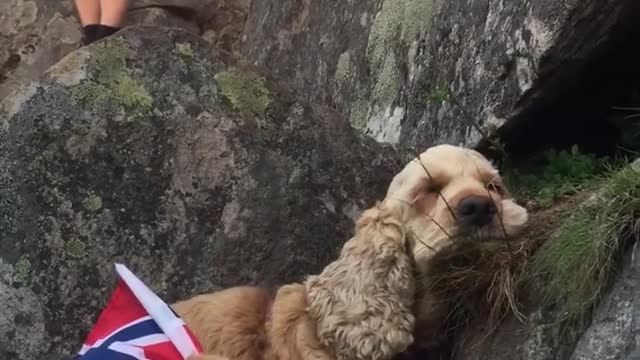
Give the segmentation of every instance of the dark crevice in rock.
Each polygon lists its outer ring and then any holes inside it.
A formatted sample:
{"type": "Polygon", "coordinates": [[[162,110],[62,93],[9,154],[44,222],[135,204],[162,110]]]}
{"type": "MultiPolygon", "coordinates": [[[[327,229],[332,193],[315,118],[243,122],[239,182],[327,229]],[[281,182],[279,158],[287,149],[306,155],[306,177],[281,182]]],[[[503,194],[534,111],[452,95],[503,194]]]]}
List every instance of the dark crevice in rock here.
{"type": "Polygon", "coordinates": [[[5,62],[1,65],[0,66],[0,83],[4,82],[7,78],[7,75],[17,68],[21,60],[21,57],[17,54],[11,54],[5,62]]]}
{"type": "MultiPolygon", "coordinates": [[[[640,29],[633,22],[640,14],[640,2],[628,1],[621,11],[617,22],[605,38],[594,30],[590,40],[594,46],[584,55],[580,55],[588,45],[584,45],[583,49],[572,49],[570,42],[577,42],[570,35],[578,32],[574,28],[563,43],[567,45],[569,53],[575,54],[574,60],[552,66],[558,70],[544,74],[545,66],[541,66],[540,83],[538,91],[528,99],[521,101],[521,111],[498,131],[496,135],[511,160],[519,160],[547,148],[562,149],[577,144],[582,151],[603,155],[609,155],[619,150],[626,127],[633,119],[621,119],[629,113],[622,113],[614,107],[640,106],[640,98],[636,95],[640,87],[640,54],[637,50],[637,40],[640,36],[640,29]]],[[[489,140],[479,144],[479,151],[498,157],[490,148],[489,140]]],[[[553,62],[553,50],[545,61],[548,65],[553,62]]]]}

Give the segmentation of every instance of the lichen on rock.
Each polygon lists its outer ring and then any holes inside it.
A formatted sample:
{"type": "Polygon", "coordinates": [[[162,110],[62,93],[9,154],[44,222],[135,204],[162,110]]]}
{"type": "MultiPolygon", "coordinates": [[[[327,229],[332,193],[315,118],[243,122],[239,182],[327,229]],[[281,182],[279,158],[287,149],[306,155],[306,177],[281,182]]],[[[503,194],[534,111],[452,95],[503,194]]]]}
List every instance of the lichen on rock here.
{"type": "Polygon", "coordinates": [[[26,283],[29,279],[30,272],[32,267],[30,261],[26,257],[22,257],[20,260],[18,260],[14,266],[13,279],[12,279],[14,283],[22,284],[26,283]]]}
{"type": "Polygon", "coordinates": [[[120,39],[116,38],[109,42],[92,45],[96,47],[87,61],[87,69],[95,75],[90,78],[84,80],[71,90],[73,99],[94,108],[97,103],[110,99],[114,100],[136,116],[146,115],[152,108],[153,100],[143,85],[137,80],[133,78],[131,72],[127,69],[126,60],[130,53],[130,49],[127,43],[120,39]]]}
{"type": "Polygon", "coordinates": [[[348,51],[341,54],[336,65],[336,69],[334,77],[338,86],[340,86],[345,83],[349,81],[351,76],[351,72],[352,62],[350,53],[348,51]]]}
{"type": "Polygon", "coordinates": [[[72,238],[65,241],[64,247],[66,255],[72,258],[77,259],[82,258],[85,254],[85,250],[86,246],[84,242],[76,238],[72,238]]]}
{"type": "MultiPolygon", "coordinates": [[[[385,113],[390,113],[389,108],[391,108],[401,89],[403,81],[402,74],[402,68],[406,63],[410,68],[415,59],[409,57],[414,54],[418,39],[424,36],[431,26],[435,4],[433,0],[385,0],[376,16],[370,32],[366,52],[366,60],[372,70],[372,77],[371,94],[368,101],[369,107],[365,120],[352,115],[351,121],[355,126],[368,128],[369,119],[376,116],[376,122],[385,121],[389,116],[385,113]]],[[[396,138],[400,135],[398,128],[391,137],[396,138]]],[[[375,137],[381,140],[380,136],[389,137],[385,132],[375,137]]],[[[360,112],[354,114],[362,116],[360,112]]]]}
{"type": "Polygon", "coordinates": [[[268,106],[271,101],[271,95],[269,90],[266,85],[264,77],[256,74],[248,70],[244,70],[236,68],[234,68],[221,72],[215,75],[215,78],[218,83],[222,94],[233,106],[237,110],[245,117],[263,117],[268,106]]]}
{"type": "Polygon", "coordinates": [[[186,57],[192,57],[194,56],[194,52],[192,48],[190,43],[177,43],[176,46],[176,51],[180,54],[186,57]]]}
{"type": "Polygon", "coordinates": [[[94,212],[100,210],[102,207],[102,199],[100,196],[93,192],[89,192],[85,198],[82,202],[83,207],[87,210],[94,212]]]}

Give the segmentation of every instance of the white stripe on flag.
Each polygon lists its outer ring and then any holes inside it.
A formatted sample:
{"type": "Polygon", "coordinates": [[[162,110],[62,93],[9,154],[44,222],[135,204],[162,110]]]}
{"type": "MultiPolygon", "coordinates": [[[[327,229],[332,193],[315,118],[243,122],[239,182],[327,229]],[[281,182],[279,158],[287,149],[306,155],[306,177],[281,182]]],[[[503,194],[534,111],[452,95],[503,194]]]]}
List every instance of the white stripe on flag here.
{"type": "Polygon", "coordinates": [[[135,347],[123,342],[114,342],[107,347],[114,351],[129,355],[133,357],[138,360],[150,360],[145,357],[144,349],[135,347]]]}
{"type": "Polygon", "coordinates": [[[167,304],[163,301],[154,293],[124,265],[120,264],[115,264],[116,270],[120,277],[129,287],[141,304],[171,341],[185,360],[191,355],[198,353],[184,327],[184,322],[174,314],[167,304]]]}
{"type": "Polygon", "coordinates": [[[162,343],[168,342],[170,341],[169,337],[164,334],[152,334],[154,335],[149,335],[134,339],[126,342],[128,344],[143,347],[157,344],[162,343]]]}
{"type": "Polygon", "coordinates": [[[105,341],[124,329],[126,328],[142,322],[148,320],[152,319],[151,316],[144,316],[128,323],[118,328],[107,335],[101,338],[94,343],[87,346],[84,343],[78,355],[84,355],[89,349],[93,348],[97,348],[101,346],[105,341]]]}

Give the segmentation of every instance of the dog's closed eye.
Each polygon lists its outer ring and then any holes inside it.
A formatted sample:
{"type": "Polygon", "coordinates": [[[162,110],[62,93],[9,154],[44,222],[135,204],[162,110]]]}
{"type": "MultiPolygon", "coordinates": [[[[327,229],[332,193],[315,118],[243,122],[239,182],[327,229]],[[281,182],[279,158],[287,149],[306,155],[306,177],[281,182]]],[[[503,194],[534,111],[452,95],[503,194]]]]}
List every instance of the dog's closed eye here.
{"type": "Polygon", "coordinates": [[[485,185],[488,190],[492,192],[494,192],[502,196],[504,196],[506,192],[504,185],[496,181],[491,181],[485,185]]]}
{"type": "Polygon", "coordinates": [[[430,194],[437,194],[441,192],[443,188],[443,186],[437,183],[431,182],[433,183],[429,183],[426,188],[426,192],[430,194]]]}

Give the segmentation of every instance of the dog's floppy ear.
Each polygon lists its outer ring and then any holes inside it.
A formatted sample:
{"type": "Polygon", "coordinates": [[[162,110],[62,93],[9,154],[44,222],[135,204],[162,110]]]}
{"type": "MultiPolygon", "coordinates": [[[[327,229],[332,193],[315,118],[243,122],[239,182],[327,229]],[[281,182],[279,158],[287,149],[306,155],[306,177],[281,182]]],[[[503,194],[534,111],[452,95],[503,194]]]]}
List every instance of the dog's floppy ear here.
{"type": "Polygon", "coordinates": [[[412,262],[406,250],[403,227],[396,210],[400,208],[388,209],[382,206],[377,206],[363,213],[358,223],[355,236],[346,243],[338,259],[326,267],[321,274],[309,277],[305,284],[309,301],[309,311],[316,324],[318,338],[324,347],[333,352],[334,357],[339,360],[381,359],[387,360],[406,349],[413,340],[412,334],[415,320],[412,311],[414,296],[414,283],[412,262]]]}
{"type": "Polygon", "coordinates": [[[404,172],[399,172],[401,173],[396,174],[392,180],[387,190],[386,198],[390,196],[397,191],[397,189],[401,187],[405,183],[406,179],[406,174],[405,176],[404,172]]]}

